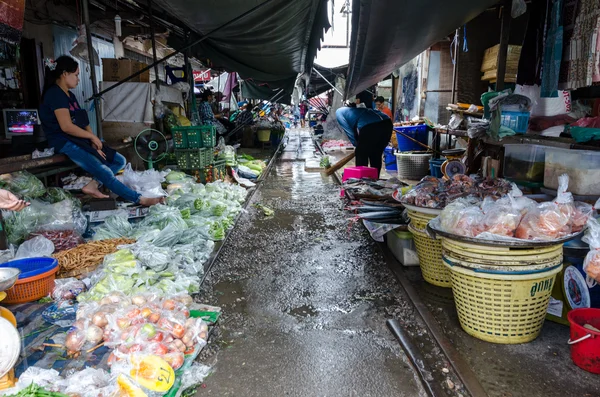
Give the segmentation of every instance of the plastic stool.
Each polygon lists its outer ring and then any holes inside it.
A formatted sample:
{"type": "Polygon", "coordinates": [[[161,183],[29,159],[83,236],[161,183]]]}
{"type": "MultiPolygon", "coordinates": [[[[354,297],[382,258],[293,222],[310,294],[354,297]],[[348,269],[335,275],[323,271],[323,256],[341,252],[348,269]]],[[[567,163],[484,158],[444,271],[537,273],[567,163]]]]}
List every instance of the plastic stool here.
{"type": "Polygon", "coordinates": [[[348,179],[354,178],[358,179],[367,178],[378,180],[378,174],[377,169],[371,167],[359,166],[354,167],[349,167],[344,169],[342,182],[344,182],[348,179]]]}

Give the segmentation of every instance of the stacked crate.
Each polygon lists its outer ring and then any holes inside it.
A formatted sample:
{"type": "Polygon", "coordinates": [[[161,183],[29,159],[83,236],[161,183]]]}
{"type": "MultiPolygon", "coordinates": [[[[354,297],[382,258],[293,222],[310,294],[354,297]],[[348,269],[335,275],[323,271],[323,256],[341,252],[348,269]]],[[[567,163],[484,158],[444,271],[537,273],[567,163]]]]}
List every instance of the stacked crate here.
{"type": "Polygon", "coordinates": [[[226,168],[225,161],[215,161],[216,131],[215,126],[205,125],[200,126],[176,127],[172,129],[174,148],[178,166],[181,170],[194,171],[202,184],[225,179],[226,173],[226,168]]]}

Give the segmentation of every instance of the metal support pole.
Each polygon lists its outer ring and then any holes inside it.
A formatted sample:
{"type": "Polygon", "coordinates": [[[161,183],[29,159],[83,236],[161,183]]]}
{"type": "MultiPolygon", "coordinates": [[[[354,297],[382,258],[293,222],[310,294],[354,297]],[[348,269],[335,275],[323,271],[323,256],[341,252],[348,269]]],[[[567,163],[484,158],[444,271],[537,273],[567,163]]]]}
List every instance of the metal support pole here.
{"type": "Polygon", "coordinates": [[[148,13],[150,21],[151,35],[152,51],[153,55],[153,59],[155,78],[155,82],[157,91],[160,90],[159,78],[157,58],[156,42],[155,35],[155,26],[154,22],[152,4],[152,0],[148,0],[148,13]]]}
{"type": "MultiPolygon", "coordinates": [[[[451,93],[451,103],[456,103],[456,86],[458,69],[459,55],[459,50],[460,32],[457,28],[455,32],[454,53],[455,59],[453,65],[453,73],[451,93]]],[[[434,92],[433,90],[428,92],[434,92]]]]}
{"type": "Polygon", "coordinates": [[[93,98],[96,117],[96,128],[98,139],[103,139],[102,128],[102,121],[100,105],[100,97],[98,94],[98,85],[94,60],[94,51],[91,33],[89,15],[89,7],[88,0],[83,0],[82,3],[84,22],[86,33],[86,39],[87,43],[90,68],[90,73],[92,82],[93,98]]]}
{"type": "MultiPolygon", "coordinates": [[[[191,66],[189,62],[189,48],[184,53],[184,76],[186,77],[187,81],[190,85],[190,90],[188,94],[187,102],[186,117],[190,118],[191,116],[192,101],[191,100],[193,94],[194,96],[194,79],[192,70],[191,66]]],[[[186,46],[188,44],[189,36],[189,31],[186,29],[184,33],[184,42],[186,46]]]]}
{"type": "Polygon", "coordinates": [[[400,78],[393,75],[392,76],[392,95],[391,99],[392,115],[392,122],[396,121],[395,120],[396,113],[397,107],[397,99],[398,101],[397,94],[397,90],[399,79],[400,78]]]}
{"type": "MultiPolygon", "coordinates": [[[[182,49],[177,50],[152,64],[145,67],[133,74],[98,93],[94,93],[94,97],[100,97],[107,92],[140,75],[153,68],[155,64],[164,62],[180,53],[181,53],[199,44],[217,32],[235,23],[275,0],[265,0],[264,2],[254,7],[240,15],[212,30],[193,42],[186,45],[182,49]]],[[[87,6],[87,0],[83,1],[87,6]]]]}
{"type": "Polygon", "coordinates": [[[326,78],[315,68],[312,69],[322,78],[336,91],[341,95],[343,96],[343,94],[336,88],[334,84],[333,84],[326,78]]]}
{"type": "Polygon", "coordinates": [[[510,35],[510,26],[512,17],[510,13],[512,5],[512,0],[505,0],[501,10],[502,14],[501,19],[501,34],[498,55],[497,62],[496,91],[500,92],[505,89],[506,66],[508,46],[510,35]]]}

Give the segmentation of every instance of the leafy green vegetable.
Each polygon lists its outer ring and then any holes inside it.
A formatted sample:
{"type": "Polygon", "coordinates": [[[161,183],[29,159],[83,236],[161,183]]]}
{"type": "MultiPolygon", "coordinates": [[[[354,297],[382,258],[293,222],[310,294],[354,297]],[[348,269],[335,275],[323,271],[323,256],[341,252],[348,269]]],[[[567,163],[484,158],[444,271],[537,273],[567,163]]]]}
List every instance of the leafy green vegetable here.
{"type": "Polygon", "coordinates": [[[7,188],[13,193],[20,196],[32,199],[42,197],[46,192],[43,182],[33,175],[26,171],[19,171],[11,174],[2,175],[2,180],[6,185],[7,188]]]}
{"type": "Polygon", "coordinates": [[[191,210],[189,208],[185,208],[180,210],[181,215],[184,220],[187,219],[189,219],[191,215],[191,210]]]}
{"type": "Polygon", "coordinates": [[[31,383],[28,387],[21,390],[15,394],[9,395],[4,396],[6,397],[69,397],[68,395],[56,392],[51,392],[46,390],[34,383],[31,383]]]}
{"type": "Polygon", "coordinates": [[[272,216],[276,213],[273,210],[261,204],[257,203],[258,204],[254,204],[255,207],[263,211],[264,215],[268,217],[272,216]]]}

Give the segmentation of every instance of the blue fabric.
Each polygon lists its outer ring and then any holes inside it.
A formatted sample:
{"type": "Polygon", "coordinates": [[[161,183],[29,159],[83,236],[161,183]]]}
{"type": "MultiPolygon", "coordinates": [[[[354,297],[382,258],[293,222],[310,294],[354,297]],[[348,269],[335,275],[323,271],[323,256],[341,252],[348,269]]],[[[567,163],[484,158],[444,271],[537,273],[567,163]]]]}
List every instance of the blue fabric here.
{"type": "Polygon", "coordinates": [[[377,110],[364,108],[341,107],[336,112],[336,118],[340,126],[344,131],[354,146],[357,146],[358,141],[357,136],[362,128],[370,124],[377,123],[385,120],[389,120],[389,117],[383,113],[377,110]]]}
{"type": "Polygon", "coordinates": [[[563,47],[563,30],[561,14],[562,14],[562,0],[554,0],[552,8],[550,23],[546,37],[543,58],[541,82],[541,98],[554,98],[558,97],[558,89],[559,77],[562,59],[563,47]]]}
{"type": "Polygon", "coordinates": [[[59,86],[53,85],[46,92],[39,110],[39,115],[44,132],[48,141],[49,147],[54,147],[55,151],[59,152],[68,140],[67,134],[62,131],[59,124],[54,111],[58,109],[69,109],[71,116],[77,111],[81,109],[73,93],[66,94],[59,86]]]}
{"type": "Polygon", "coordinates": [[[201,101],[198,108],[200,119],[203,125],[204,124],[213,125],[216,120],[214,116],[214,114],[211,107],[209,103],[205,101],[201,101]]]}
{"type": "Polygon", "coordinates": [[[131,202],[138,203],[141,195],[123,184],[115,177],[116,173],[123,169],[126,163],[125,157],[118,153],[115,153],[114,160],[108,165],[103,164],[98,158],[90,154],[84,149],[69,141],[67,141],[59,152],[66,155],[76,164],[87,172],[94,176],[97,181],[124,199],[131,202]]]}

